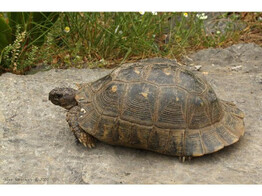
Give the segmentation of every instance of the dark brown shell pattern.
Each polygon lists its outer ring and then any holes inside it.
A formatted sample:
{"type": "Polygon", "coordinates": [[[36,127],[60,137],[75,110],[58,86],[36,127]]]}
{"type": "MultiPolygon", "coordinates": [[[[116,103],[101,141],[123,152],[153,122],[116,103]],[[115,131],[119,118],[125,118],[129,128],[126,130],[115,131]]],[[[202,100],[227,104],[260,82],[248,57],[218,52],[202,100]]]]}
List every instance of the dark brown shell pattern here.
{"type": "Polygon", "coordinates": [[[126,64],[116,69],[110,74],[94,82],[82,86],[77,93],[76,98],[81,109],[79,116],[79,124],[82,129],[99,140],[108,144],[143,149],[174,156],[200,156],[215,152],[238,141],[240,137],[244,134],[244,114],[232,103],[218,99],[215,93],[211,87],[203,78],[198,76],[176,64],[172,61],[164,60],[157,62],[148,60],[135,63],[126,64]]]}

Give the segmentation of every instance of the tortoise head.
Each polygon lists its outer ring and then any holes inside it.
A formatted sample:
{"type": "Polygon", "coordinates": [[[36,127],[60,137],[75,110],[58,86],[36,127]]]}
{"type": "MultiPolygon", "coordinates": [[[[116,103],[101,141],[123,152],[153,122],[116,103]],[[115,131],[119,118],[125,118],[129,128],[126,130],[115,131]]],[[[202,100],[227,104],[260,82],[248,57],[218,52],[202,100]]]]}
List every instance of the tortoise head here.
{"type": "Polygon", "coordinates": [[[75,99],[76,90],[71,88],[56,88],[51,91],[50,91],[49,95],[49,99],[53,104],[58,105],[64,108],[70,110],[68,109],[72,108],[72,107],[77,105],[77,103],[75,99]]]}

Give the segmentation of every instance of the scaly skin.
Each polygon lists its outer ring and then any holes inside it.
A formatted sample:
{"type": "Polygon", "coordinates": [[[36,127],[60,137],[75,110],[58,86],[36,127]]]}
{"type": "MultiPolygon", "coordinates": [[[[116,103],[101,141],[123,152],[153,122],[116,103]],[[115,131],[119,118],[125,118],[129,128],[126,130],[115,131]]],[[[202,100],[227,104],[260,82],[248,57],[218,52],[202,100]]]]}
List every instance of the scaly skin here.
{"type": "Polygon", "coordinates": [[[78,121],[78,116],[80,109],[78,106],[75,106],[68,111],[67,116],[67,121],[71,130],[74,134],[78,141],[84,145],[86,147],[90,148],[94,148],[95,146],[96,139],[92,136],[84,131],[80,126],[79,128],[78,121]]]}

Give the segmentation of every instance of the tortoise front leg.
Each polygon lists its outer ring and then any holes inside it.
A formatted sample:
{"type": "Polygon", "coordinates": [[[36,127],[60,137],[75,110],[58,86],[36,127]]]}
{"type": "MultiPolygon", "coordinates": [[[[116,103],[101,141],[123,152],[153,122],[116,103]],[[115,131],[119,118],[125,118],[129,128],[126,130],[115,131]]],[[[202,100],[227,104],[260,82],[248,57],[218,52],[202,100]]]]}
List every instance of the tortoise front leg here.
{"type": "Polygon", "coordinates": [[[80,109],[78,106],[75,106],[68,111],[67,116],[67,121],[71,130],[74,134],[77,140],[85,146],[85,147],[94,148],[95,146],[96,139],[94,137],[87,133],[79,126],[78,121],[78,116],[80,109]]]}
{"type": "Polygon", "coordinates": [[[77,126],[74,130],[71,126],[72,133],[73,132],[77,140],[81,143],[86,147],[90,148],[94,148],[95,147],[95,143],[96,139],[92,136],[85,132],[78,126],[78,128],[77,126]]]}

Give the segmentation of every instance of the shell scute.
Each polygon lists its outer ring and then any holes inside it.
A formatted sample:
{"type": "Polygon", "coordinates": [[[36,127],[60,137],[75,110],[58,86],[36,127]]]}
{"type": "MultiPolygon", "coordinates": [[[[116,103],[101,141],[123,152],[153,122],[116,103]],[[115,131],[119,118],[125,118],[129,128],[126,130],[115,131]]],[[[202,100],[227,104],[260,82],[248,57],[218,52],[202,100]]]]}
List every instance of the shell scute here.
{"type": "Polygon", "coordinates": [[[79,124],[82,129],[99,140],[110,144],[150,150],[164,154],[176,156],[200,156],[217,151],[238,141],[240,137],[244,134],[244,113],[233,104],[219,99],[210,85],[202,78],[183,68],[172,61],[162,59],[158,59],[126,64],[119,68],[115,69],[112,73],[93,83],[82,86],[76,95],[76,99],[80,106],[79,119],[79,124]]]}

